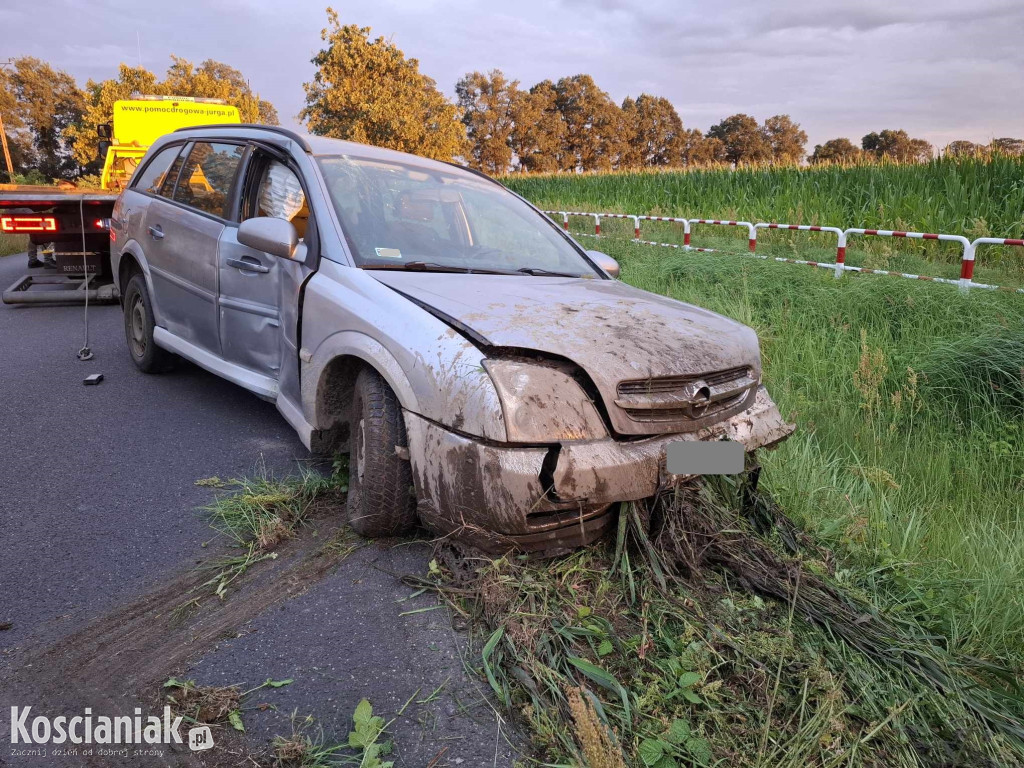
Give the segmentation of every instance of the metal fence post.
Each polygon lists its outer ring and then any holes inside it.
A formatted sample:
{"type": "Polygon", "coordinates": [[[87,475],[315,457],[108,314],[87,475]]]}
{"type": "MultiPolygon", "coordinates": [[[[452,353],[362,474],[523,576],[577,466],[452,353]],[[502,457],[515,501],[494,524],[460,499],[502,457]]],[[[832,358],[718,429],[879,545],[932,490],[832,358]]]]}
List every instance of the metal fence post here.
{"type": "Polygon", "coordinates": [[[962,257],[959,289],[962,294],[969,294],[973,276],[975,256],[975,242],[965,244],[962,257]]]}
{"type": "Polygon", "coordinates": [[[836,264],[834,273],[834,277],[838,279],[842,277],[845,271],[845,262],[846,254],[847,236],[845,231],[839,230],[836,257],[836,264]]]}

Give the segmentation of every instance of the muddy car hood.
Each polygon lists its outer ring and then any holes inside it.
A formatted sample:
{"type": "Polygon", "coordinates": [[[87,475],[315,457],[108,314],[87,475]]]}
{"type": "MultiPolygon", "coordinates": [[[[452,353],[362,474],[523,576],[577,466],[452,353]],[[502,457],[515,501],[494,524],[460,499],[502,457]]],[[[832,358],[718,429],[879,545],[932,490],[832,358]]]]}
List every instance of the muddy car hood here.
{"type": "Polygon", "coordinates": [[[616,386],[622,381],[677,376],[694,376],[747,365],[754,380],[760,379],[760,362],[757,336],[752,329],[712,312],[610,280],[547,277],[372,271],[373,277],[431,311],[484,346],[534,350],[568,359],[586,371],[600,392],[617,431],[638,434],[666,431],[648,426],[637,427],[615,411],[616,386]]]}

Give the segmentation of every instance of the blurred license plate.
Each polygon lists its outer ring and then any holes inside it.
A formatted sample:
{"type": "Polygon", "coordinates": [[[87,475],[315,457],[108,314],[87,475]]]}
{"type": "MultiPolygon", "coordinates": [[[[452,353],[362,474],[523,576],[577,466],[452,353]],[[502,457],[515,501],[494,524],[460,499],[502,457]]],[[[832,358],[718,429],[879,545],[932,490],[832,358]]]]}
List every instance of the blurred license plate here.
{"type": "Polygon", "coordinates": [[[663,464],[668,480],[675,476],[710,475],[731,475],[743,473],[745,466],[745,449],[742,443],[734,441],[676,441],[666,445],[663,464]]]}

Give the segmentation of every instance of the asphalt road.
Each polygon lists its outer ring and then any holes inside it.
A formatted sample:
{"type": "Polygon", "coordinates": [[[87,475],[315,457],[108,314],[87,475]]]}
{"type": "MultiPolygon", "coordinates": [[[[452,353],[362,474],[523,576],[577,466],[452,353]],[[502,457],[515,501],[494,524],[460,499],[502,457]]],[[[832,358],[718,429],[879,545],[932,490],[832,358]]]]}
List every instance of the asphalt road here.
{"type": "MultiPolygon", "coordinates": [[[[0,649],[52,640],[202,554],[199,547],[212,533],[195,509],[211,500],[210,489],[196,486],[194,481],[211,476],[232,477],[251,474],[259,463],[280,474],[295,470],[294,459],[309,456],[273,405],[187,363],[171,374],[148,376],[136,371],[125,349],[120,307],[94,306],[89,309],[91,361],[81,363],[76,356],[84,341],[83,307],[0,306],[0,489],[0,529],[3,533],[3,556],[0,560],[0,622],[13,622],[13,629],[0,633],[0,649]],[[105,375],[100,386],[83,386],[83,379],[94,372],[105,375]]],[[[0,258],[0,285],[6,287],[25,271],[22,255],[0,258]]]]}
{"type": "MultiPolygon", "coordinates": [[[[208,556],[212,532],[197,509],[211,500],[212,490],[194,484],[202,478],[291,473],[309,456],[274,406],[186,362],[167,375],[143,375],[134,368],[125,349],[120,307],[96,305],[89,310],[91,362],[75,358],[84,338],[83,307],[0,307],[0,622],[12,625],[0,634],[0,704],[52,708],[91,706],[92,688],[75,693],[70,679],[66,701],[32,702],[33,692],[54,689],[44,678],[67,648],[120,620],[118,608],[156,593],[208,556]],[[84,386],[82,380],[93,372],[105,375],[100,386],[84,386]]],[[[430,550],[422,542],[395,547],[366,546],[300,591],[238,620],[217,642],[197,643],[174,672],[211,684],[257,685],[268,677],[295,679],[290,686],[265,692],[269,706],[250,716],[239,751],[265,753],[271,736],[290,733],[290,712],[312,716],[326,741],[346,741],[354,705],[364,696],[389,721],[418,689],[414,702],[392,726],[399,766],[491,766],[510,766],[516,752],[499,733],[497,720],[475,676],[466,674],[461,658],[466,640],[452,630],[445,610],[406,613],[435,605],[429,594],[413,598],[395,574],[424,571],[430,550]],[[440,693],[424,703],[415,703],[440,686],[440,693]]],[[[193,754],[99,762],[11,757],[6,717],[0,720],[0,765],[161,765],[196,764],[193,754]]],[[[116,664],[104,699],[153,703],[161,696],[158,680],[145,680],[151,691],[121,686],[116,664]]],[[[8,286],[25,269],[23,256],[0,258],[0,286],[8,286]]],[[[133,648],[123,656],[123,678],[133,680],[133,657],[146,649],[133,648]]]]}

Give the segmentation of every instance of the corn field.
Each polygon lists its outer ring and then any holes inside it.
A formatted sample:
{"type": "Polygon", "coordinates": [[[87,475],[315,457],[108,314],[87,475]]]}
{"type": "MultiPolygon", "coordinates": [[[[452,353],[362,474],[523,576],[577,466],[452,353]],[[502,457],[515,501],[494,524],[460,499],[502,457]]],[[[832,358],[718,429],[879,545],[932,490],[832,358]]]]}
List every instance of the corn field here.
{"type": "Polygon", "coordinates": [[[585,174],[510,175],[502,182],[543,209],[615,212],[888,229],[1013,238],[1024,237],[1024,157],[997,156],[991,159],[939,159],[926,164],[742,168],[737,170],[707,169],[688,171],[585,174]]]}

